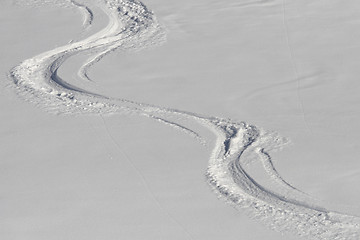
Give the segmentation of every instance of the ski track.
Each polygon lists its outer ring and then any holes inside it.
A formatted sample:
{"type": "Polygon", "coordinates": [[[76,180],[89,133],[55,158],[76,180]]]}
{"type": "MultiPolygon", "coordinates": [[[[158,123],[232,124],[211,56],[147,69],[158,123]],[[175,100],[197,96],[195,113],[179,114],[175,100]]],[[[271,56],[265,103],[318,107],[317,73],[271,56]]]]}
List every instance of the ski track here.
{"type": "Polygon", "coordinates": [[[91,9],[85,5],[81,4],[74,0],[70,0],[71,3],[82,10],[84,13],[84,20],[83,24],[84,28],[87,28],[91,26],[94,19],[94,15],[91,9]]]}
{"type": "Polygon", "coordinates": [[[295,61],[294,51],[291,45],[290,37],[289,33],[289,29],[286,16],[286,0],[282,0],[282,7],[283,23],[285,34],[286,42],[289,53],[291,64],[294,72],[294,76],[296,80],[296,89],[299,105],[300,110],[301,110],[303,121],[308,131],[313,136],[313,132],[307,119],[306,113],[303,100],[301,95],[300,86],[300,76],[299,71],[297,65],[295,61]]]}
{"type": "Polygon", "coordinates": [[[188,239],[192,240],[193,238],[186,228],[167,210],[164,208],[151,189],[145,177],[141,172],[136,166],[128,155],[121,147],[111,133],[109,129],[103,116],[100,114],[103,123],[106,130],[106,133],[109,137],[120,153],[124,156],[126,160],[131,166],[134,170],[138,176],[141,182],[149,196],[154,202],[157,206],[160,211],[161,211],[167,216],[176,224],[180,227],[188,239]]]}
{"type": "MultiPolygon", "coordinates": [[[[290,232],[304,237],[308,239],[360,239],[360,222],[359,217],[339,213],[314,205],[308,196],[284,180],[277,171],[271,159],[270,152],[281,149],[287,142],[284,138],[249,124],[215,117],[208,117],[193,113],[122,99],[116,99],[100,95],[72,85],[61,78],[57,73],[63,62],[76,54],[90,52],[95,54],[79,69],[79,76],[84,79],[90,80],[88,69],[105,56],[116,49],[124,51],[138,51],[144,48],[156,46],[166,41],[164,30],[157,21],[155,15],[141,2],[134,0],[98,0],[93,2],[109,17],[109,23],[105,28],[85,39],[62,46],[38,55],[24,61],[10,71],[13,86],[20,97],[50,112],[58,114],[97,114],[101,117],[105,114],[136,114],[150,118],[179,130],[204,143],[204,139],[195,131],[179,123],[186,119],[194,121],[207,128],[215,134],[217,140],[210,158],[206,175],[210,186],[221,198],[247,213],[254,218],[260,220],[271,228],[281,232],[290,232]],[[277,191],[268,189],[261,185],[246,171],[245,166],[250,162],[245,156],[251,156],[251,161],[260,161],[263,166],[268,177],[276,183],[277,191]]],[[[72,0],[68,1],[85,12],[84,27],[90,27],[94,20],[94,14],[88,5],[72,0]]],[[[191,238],[190,232],[187,237],[191,238]]]]}

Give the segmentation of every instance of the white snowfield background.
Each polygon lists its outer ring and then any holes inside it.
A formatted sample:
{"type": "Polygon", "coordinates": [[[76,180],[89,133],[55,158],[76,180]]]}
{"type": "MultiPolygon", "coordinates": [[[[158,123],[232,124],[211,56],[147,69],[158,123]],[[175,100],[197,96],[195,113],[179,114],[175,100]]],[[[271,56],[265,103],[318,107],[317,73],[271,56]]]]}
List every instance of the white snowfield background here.
{"type": "Polygon", "coordinates": [[[357,1],[321,0],[200,1],[123,0],[3,0],[0,4],[1,81],[0,168],[0,239],[7,239],[225,239],[360,239],[360,188],[359,134],[360,107],[359,82],[360,54],[358,40],[360,36],[360,5],[357,1]]]}

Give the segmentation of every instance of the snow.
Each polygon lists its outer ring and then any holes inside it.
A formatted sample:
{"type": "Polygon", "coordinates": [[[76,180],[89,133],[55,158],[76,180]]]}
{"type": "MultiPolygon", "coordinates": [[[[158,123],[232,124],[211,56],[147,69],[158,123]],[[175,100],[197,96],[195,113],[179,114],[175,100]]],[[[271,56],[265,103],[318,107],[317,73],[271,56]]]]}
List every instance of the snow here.
{"type": "Polygon", "coordinates": [[[1,2],[1,40],[2,50],[1,70],[8,75],[2,77],[0,141],[3,148],[0,152],[2,201],[1,234],[4,239],[235,239],[298,239],[298,234],[307,239],[359,239],[358,182],[359,172],[357,134],[358,130],[357,29],[359,5],[354,1],[259,1],[255,2],[177,1],[148,0],[143,3],[136,1],[8,1],[1,2]]]}

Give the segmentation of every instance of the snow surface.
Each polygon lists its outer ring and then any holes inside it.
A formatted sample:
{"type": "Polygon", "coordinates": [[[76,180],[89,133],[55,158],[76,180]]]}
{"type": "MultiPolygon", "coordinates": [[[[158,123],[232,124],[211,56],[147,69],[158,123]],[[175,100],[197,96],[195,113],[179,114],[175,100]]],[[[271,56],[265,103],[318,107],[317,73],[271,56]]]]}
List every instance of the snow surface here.
{"type": "Polygon", "coordinates": [[[1,47],[2,87],[1,101],[3,123],[0,128],[2,209],[0,234],[6,239],[263,239],[360,239],[359,187],[355,184],[360,179],[357,140],[358,120],[357,41],[360,6],[354,1],[226,1],[172,1],[150,0],[143,3],[133,0],[60,1],[56,0],[6,1],[1,2],[1,47]]]}

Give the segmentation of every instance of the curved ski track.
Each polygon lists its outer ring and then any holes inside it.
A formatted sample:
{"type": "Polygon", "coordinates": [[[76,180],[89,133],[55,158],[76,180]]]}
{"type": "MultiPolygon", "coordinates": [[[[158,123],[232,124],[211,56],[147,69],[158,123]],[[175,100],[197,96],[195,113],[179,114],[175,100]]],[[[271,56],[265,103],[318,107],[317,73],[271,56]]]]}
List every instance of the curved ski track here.
{"type": "MultiPolygon", "coordinates": [[[[200,141],[205,142],[198,133],[172,120],[192,120],[212,131],[217,137],[217,141],[210,159],[206,176],[210,185],[219,196],[232,204],[237,208],[244,210],[251,216],[262,221],[272,229],[283,232],[290,232],[311,239],[360,239],[360,221],[358,217],[330,211],[311,203],[308,196],[285,181],[276,170],[269,155],[269,151],[280,148],[287,142],[275,133],[269,133],[252,125],[221,118],[202,116],[198,114],[141,103],[123,99],[116,99],[96,94],[75,86],[62,79],[57,73],[63,62],[67,59],[79,53],[88,52],[95,52],[95,56],[89,59],[79,70],[79,75],[84,79],[90,80],[88,73],[89,68],[107,54],[117,49],[128,50],[137,50],[162,43],[166,40],[164,31],[157,21],[155,15],[143,4],[136,0],[99,0],[94,2],[105,12],[109,19],[109,23],[104,29],[85,39],[48,51],[26,60],[11,70],[10,74],[17,92],[25,100],[33,103],[51,112],[69,114],[84,114],[88,113],[103,114],[109,113],[130,114],[137,114],[148,117],[185,132],[200,141]],[[275,192],[259,184],[245,169],[245,165],[249,163],[249,158],[253,161],[261,161],[267,174],[275,182],[282,193],[275,192]]],[[[94,19],[94,15],[88,5],[72,0],[68,1],[86,12],[84,26],[90,26],[94,19]]]]}

